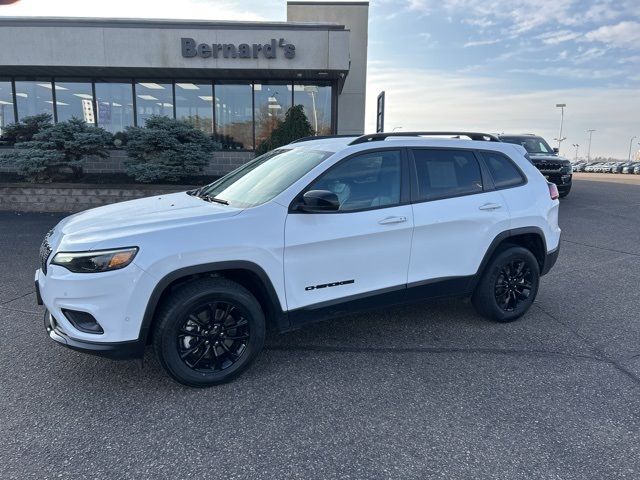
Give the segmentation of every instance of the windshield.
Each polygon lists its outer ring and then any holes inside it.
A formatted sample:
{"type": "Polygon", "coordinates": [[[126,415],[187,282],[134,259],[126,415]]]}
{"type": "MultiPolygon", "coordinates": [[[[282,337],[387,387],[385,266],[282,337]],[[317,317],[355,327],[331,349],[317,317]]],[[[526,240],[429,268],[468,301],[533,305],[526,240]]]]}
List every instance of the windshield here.
{"type": "Polygon", "coordinates": [[[262,204],[270,200],[290,186],[308,172],[334,153],[331,152],[301,149],[276,149],[256,158],[248,163],[211,184],[200,189],[196,194],[200,197],[213,199],[221,203],[227,203],[232,206],[242,208],[248,208],[262,204]]]}
{"type": "Polygon", "coordinates": [[[500,138],[503,142],[515,144],[523,146],[529,154],[554,154],[553,150],[546,142],[543,138],[531,136],[500,136],[500,138]]]}

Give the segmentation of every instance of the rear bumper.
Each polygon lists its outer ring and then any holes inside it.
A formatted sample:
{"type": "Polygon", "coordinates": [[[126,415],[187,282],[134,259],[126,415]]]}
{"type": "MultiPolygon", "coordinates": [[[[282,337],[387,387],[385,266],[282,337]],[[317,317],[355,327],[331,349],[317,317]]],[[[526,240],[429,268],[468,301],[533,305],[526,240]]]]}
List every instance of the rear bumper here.
{"type": "Polygon", "coordinates": [[[545,275],[552,269],[556,262],[558,258],[560,250],[560,243],[558,243],[558,247],[555,249],[547,253],[544,260],[543,267],[540,273],[541,275],[545,275]]]}
{"type": "Polygon", "coordinates": [[[112,343],[83,341],[71,338],[63,331],[49,311],[45,311],[44,322],[45,329],[50,338],[57,343],[73,350],[117,360],[137,359],[143,357],[145,348],[144,341],[138,340],[112,343]]]}

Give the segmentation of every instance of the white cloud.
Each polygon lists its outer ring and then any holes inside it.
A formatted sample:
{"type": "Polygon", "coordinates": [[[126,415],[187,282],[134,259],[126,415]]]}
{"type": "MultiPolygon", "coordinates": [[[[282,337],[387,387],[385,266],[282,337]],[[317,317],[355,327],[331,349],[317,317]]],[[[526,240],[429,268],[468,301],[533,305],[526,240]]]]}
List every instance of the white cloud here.
{"type": "Polygon", "coordinates": [[[501,41],[498,39],[490,39],[488,40],[470,41],[465,43],[463,46],[465,48],[480,46],[495,44],[501,41]]]}
{"type": "MultiPolygon", "coordinates": [[[[39,0],[23,0],[17,3],[0,7],[0,15],[5,16],[58,16],[81,17],[158,18],[214,20],[231,20],[254,21],[265,20],[262,16],[256,13],[257,8],[252,8],[245,3],[241,3],[230,0],[181,0],[177,2],[150,0],[115,0],[103,1],[69,0],[44,1],[39,0]]],[[[261,2],[264,7],[273,2],[261,2]]],[[[283,2],[278,2],[281,8],[283,2]]]]}
{"type": "Polygon", "coordinates": [[[580,36],[580,33],[567,30],[561,30],[555,31],[547,32],[537,36],[537,38],[542,40],[544,44],[553,45],[558,44],[564,42],[575,39],[580,36]]]}
{"type": "Polygon", "coordinates": [[[584,39],[591,41],[596,41],[611,45],[616,47],[640,49],[640,22],[632,21],[624,21],[614,25],[603,26],[586,34],[584,39]]]}
{"type": "Polygon", "coordinates": [[[587,128],[596,128],[591,154],[626,158],[625,142],[628,150],[628,139],[636,133],[640,99],[636,89],[610,88],[574,88],[520,92],[513,90],[507,81],[407,68],[403,69],[382,66],[369,69],[368,77],[366,131],[375,131],[375,98],[381,90],[386,90],[386,131],[400,126],[404,130],[445,130],[450,129],[477,130],[491,132],[536,132],[550,140],[556,136],[559,123],[559,114],[554,106],[558,102],[568,103],[565,113],[565,133],[568,138],[566,145],[584,142],[587,128]]]}

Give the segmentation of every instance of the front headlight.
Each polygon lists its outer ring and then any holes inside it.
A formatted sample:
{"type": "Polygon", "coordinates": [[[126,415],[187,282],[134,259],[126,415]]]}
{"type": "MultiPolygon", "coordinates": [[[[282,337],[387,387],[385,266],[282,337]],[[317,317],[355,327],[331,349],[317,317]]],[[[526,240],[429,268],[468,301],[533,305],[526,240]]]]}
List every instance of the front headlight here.
{"type": "Polygon", "coordinates": [[[60,252],[56,254],[50,264],[61,266],[75,273],[91,273],[102,272],[120,269],[127,266],[131,263],[138,251],[138,247],[131,247],[127,248],[97,251],[79,252],[60,252]]]}

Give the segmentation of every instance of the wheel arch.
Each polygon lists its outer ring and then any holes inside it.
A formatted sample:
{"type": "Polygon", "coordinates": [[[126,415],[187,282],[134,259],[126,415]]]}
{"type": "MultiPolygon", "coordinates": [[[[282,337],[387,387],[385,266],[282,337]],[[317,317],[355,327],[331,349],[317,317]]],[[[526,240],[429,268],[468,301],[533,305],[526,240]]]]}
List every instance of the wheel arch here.
{"type": "Polygon", "coordinates": [[[164,299],[176,288],[189,282],[197,281],[201,277],[220,276],[236,282],[248,289],[256,298],[262,307],[268,324],[274,325],[278,331],[285,331],[290,328],[287,314],[282,309],[279,298],[268,275],[259,265],[248,261],[225,261],[191,266],[182,268],[169,273],[157,283],[148,300],[140,329],[139,338],[145,344],[149,343],[154,326],[156,311],[164,299]]]}
{"type": "Polygon", "coordinates": [[[491,243],[484,256],[472,282],[472,288],[474,289],[491,259],[507,245],[511,245],[520,246],[526,248],[532,252],[538,261],[541,274],[545,271],[545,264],[547,257],[547,246],[543,230],[541,228],[532,226],[507,230],[497,235],[491,243]]]}

